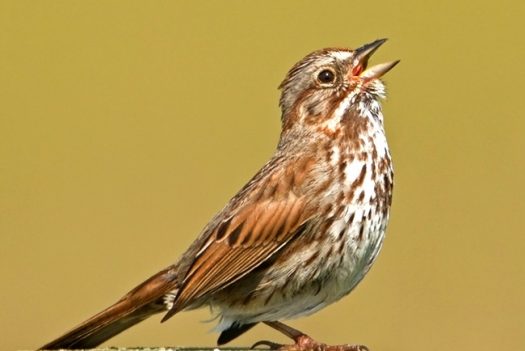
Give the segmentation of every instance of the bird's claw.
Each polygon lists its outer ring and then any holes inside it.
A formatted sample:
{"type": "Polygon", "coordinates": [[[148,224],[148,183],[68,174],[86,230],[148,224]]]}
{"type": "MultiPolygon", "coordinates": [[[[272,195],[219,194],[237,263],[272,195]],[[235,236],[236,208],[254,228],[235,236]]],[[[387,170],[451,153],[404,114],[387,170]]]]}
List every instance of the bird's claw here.
{"type": "Polygon", "coordinates": [[[353,345],[349,344],[337,345],[329,345],[322,343],[317,342],[312,339],[308,337],[301,338],[294,344],[281,344],[266,340],[259,341],[252,345],[250,349],[254,349],[259,346],[268,346],[269,350],[288,351],[369,351],[368,347],[361,345],[353,345]]]}
{"type": "Polygon", "coordinates": [[[279,350],[285,345],[280,344],[267,340],[260,340],[252,345],[250,348],[250,349],[254,349],[259,346],[268,346],[270,350],[279,350]]]}

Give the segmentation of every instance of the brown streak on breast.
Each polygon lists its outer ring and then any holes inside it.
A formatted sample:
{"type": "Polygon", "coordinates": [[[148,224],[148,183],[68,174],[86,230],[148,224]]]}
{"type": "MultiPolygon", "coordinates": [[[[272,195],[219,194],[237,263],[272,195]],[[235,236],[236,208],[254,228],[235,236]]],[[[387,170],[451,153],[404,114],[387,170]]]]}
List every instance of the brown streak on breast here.
{"type": "Polygon", "coordinates": [[[343,238],[347,228],[346,227],[342,229],[339,233],[337,239],[338,241],[342,241],[343,238]]]}
{"type": "Polygon", "coordinates": [[[339,241],[339,245],[337,251],[337,255],[343,255],[344,257],[345,242],[346,241],[341,238],[339,241]]]}
{"type": "Polygon", "coordinates": [[[362,242],[363,238],[364,238],[364,234],[365,222],[362,222],[360,226],[359,232],[357,240],[359,241],[357,242],[362,242]]]}
{"type": "Polygon", "coordinates": [[[346,177],[345,169],[347,165],[347,163],[343,158],[341,162],[339,164],[339,177],[341,182],[345,182],[344,181],[346,177]]]}
{"type": "Polygon", "coordinates": [[[347,224],[351,225],[353,223],[355,216],[355,212],[352,212],[352,213],[349,218],[349,223],[347,224]]]}
{"type": "Polygon", "coordinates": [[[318,258],[319,254],[319,250],[313,250],[313,252],[310,256],[309,258],[302,262],[302,266],[304,267],[308,267],[318,258]]]}
{"type": "Polygon", "coordinates": [[[372,145],[372,160],[375,161],[378,159],[378,155],[377,148],[374,142],[373,141],[372,137],[369,137],[370,144],[372,145]]]}
{"type": "Polygon", "coordinates": [[[333,208],[333,204],[334,203],[330,202],[326,204],[325,203],[324,207],[321,212],[322,212],[322,215],[327,216],[329,216],[333,208]]]}
{"type": "Polygon", "coordinates": [[[355,192],[359,186],[360,187],[363,184],[367,169],[367,164],[365,163],[362,168],[360,173],[356,180],[352,183],[349,190],[347,195],[347,199],[350,201],[353,199],[355,192]]]}
{"type": "Polygon", "coordinates": [[[360,142],[362,142],[359,137],[368,129],[369,125],[368,119],[361,116],[354,107],[346,110],[343,116],[341,121],[344,127],[345,136],[347,137],[349,141],[356,145],[353,146],[358,147],[360,142]]]}
{"type": "Polygon", "coordinates": [[[336,218],[337,217],[329,217],[322,222],[314,236],[316,240],[320,240],[326,233],[329,227],[330,228],[334,222],[336,218]]]}
{"type": "Polygon", "coordinates": [[[336,210],[332,217],[335,218],[340,218],[345,208],[344,203],[345,205],[345,196],[344,192],[341,191],[337,196],[336,200],[335,198],[335,202],[337,205],[336,210]]]}
{"type": "Polygon", "coordinates": [[[322,148],[322,152],[324,152],[325,156],[326,162],[329,163],[331,162],[333,154],[332,143],[325,143],[322,148]]]}
{"type": "Polygon", "coordinates": [[[359,203],[362,203],[364,199],[365,194],[364,190],[362,190],[359,195],[358,200],[359,203]]]}
{"type": "Polygon", "coordinates": [[[390,163],[389,159],[385,158],[382,158],[378,163],[378,171],[381,173],[385,174],[389,173],[390,163]]]}
{"type": "Polygon", "coordinates": [[[366,174],[367,168],[367,163],[363,164],[362,169],[358,177],[352,186],[360,186],[362,185],[366,174]]]}

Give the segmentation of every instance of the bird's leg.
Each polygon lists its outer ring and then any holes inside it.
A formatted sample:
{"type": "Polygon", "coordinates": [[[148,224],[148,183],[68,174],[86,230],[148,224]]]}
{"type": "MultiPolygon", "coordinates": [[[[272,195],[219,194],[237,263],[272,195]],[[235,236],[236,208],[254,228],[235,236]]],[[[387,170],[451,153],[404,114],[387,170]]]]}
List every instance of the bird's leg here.
{"type": "Polygon", "coordinates": [[[308,337],[306,334],[283,323],[278,321],[267,321],[269,322],[264,322],[265,324],[282,333],[297,342],[301,337],[308,337]]]}
{"type": "Polygon", "coordinates": [[[251,347],[253,348],[262,345],[269,346],[271,350],[288,351],[368,351],[367,347],[363,345],[352,345],[348,344],[340,345],[328,345],[317,341],[305,334],[283,323],[276,321],[269,321],[264,323],[280,332],[294,340],[295,344],[284,345],[264,340],[258,342],[251,347]]]}

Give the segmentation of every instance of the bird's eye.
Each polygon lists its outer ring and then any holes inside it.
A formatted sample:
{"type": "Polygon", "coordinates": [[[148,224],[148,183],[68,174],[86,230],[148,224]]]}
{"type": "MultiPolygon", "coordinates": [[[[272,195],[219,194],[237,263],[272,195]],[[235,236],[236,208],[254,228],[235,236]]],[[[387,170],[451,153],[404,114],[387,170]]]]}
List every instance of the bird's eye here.
{"type": "Polygon", "coordinates": [[[333,70],[329,69],[325,69],[318,73],[317,80],[322,84],[329,84],[334,82],[335,80],[335,73],[333,70]]]}

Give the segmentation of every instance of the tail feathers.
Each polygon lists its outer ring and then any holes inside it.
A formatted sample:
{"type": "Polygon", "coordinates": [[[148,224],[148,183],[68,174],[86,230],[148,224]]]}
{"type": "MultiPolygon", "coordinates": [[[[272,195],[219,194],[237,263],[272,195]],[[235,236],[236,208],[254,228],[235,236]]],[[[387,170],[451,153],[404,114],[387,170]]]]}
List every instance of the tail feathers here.
{"type": "Polygon", "coordinates": [[[130,310],[124,306],[119,302],[91,318],[72,330],[62,336],[40,348],[42,350],[71,349],[76,349],[93,348],[130,327],[142,321],[150,316],[163,310],[154,304],[142,306],[141,308],[134,310],[130,310]]]}
{"type": "Polygon", "coordinates": [[[164,303],[163,298],[166,294],[177,289],[174,271],[174,267],[172,266],[156,274],[135,288],[120,300],[116,303],[82,323],[62,336],[42,346],[39,350],[74,349],[79,349],[92,348],[151,316],[158,313],[165,311],[167,307],[164,303]]]}

